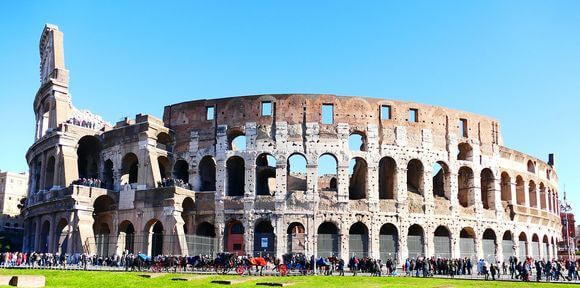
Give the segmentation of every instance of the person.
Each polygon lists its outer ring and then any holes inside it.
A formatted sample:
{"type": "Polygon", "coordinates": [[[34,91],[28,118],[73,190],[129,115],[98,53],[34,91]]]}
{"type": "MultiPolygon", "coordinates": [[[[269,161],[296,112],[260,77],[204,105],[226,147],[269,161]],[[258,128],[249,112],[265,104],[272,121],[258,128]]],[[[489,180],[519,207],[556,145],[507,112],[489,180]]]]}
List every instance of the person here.
{"type": "Polygon", "coordinates": [[[338,265],[339,275],[340,276],[344,276],[344,267],[345,263],[343,259],[341,258],[339,261],[338,265]]]}
{"type": "Polygon", "coordinates": [[[489,280],[489,277],[488,268],[485,262],[481,262],[481,269],[480,267],[481,271],[480,271],[484,276],[485,280],[489,280]]]}
{"type": "Polygon", "coordinates": [[[495,280],[495,277],[497,273],[499,270],[499,268],[496,269],[496,267],[492,262],[490,265],[490,271],[492,279],[493,280],[495,280]]]}

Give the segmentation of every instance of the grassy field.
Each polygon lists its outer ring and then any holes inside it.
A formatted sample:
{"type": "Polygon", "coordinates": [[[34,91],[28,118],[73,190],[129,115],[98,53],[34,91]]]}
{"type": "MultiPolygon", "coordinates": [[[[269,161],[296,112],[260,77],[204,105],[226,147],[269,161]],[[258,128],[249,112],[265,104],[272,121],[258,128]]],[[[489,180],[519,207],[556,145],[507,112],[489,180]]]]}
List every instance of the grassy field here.
{"type": "Polygon", "coordinates": [[[112,287],[116,288],[125,287],[154,287],[158,288],[165,287],[268,287],[255,285],[260,282],[291,283],[291,287],[358,287],[434,287],[441,288],[464,287],[475,287],[481,288],[490,287],[508,287],[512,288],[523,287],[580,287],[575,284],[560,284],[486,281],[411,278],[401,277],[391,278],[383,277],[379,278],[366,276],[358,277],[347,276],[343,277],[308,276],[270,277],[251,277],[227,276],[183,274],[147,274],[154,276],[150,278],[145,278],[138,275],[147,273],[106,272],[96,271],[66,271],[32,270],[12,270],[0,269],[0,275],[45,275],[47,287],[112,287]],[[231,280],[239,282],[230,285],[222,285],[210,283],[214,280],[231,280]],[[187,281],[179,280],[171,280],[175,278],[187,279],[187,281]]]}

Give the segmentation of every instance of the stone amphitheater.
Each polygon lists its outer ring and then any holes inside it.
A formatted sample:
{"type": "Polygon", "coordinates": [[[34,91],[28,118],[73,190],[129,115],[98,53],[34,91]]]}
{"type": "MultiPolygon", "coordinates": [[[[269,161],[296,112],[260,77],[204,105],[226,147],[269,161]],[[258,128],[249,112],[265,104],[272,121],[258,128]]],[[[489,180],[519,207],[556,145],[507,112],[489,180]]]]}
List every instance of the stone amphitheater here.
{"type": "Polygon", "coordinates": [[[120,255],[124,252],[191,255],[228,251],[240,254],[280,256],[287,253],[303,253],[307,255],[349,257],[354,255],[397,260],[420,256],[485,258],[491,261],[517,257],[553,258],[556,254],[556,244],[561,238],[558,201],[558,180],[552,154],[547,162],[503,146],[499,120],[471,113],[417,103],[373,98],[304,94],[258,95],[193,101],[165,106],[162,119],[140,114],[112,125],[89,112],[75,109],[68,91],[69,79],[64,63],[63,34],[56,26],[46,25],[40,39],[41,85],[33,102],[37,123],[35,141],[26,154],[30,169],[29,197],[25,211],[26,226],[24,246],[27,251],[120,255]]]}

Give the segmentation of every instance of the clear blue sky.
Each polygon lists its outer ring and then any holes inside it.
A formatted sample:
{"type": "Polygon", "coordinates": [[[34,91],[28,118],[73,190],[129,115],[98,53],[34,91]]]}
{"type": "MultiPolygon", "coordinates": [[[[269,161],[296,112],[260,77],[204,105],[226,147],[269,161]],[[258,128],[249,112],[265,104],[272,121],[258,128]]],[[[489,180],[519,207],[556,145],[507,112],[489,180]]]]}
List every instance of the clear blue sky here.
{"type": "Polygon", "coordinates": [[[125,116],[147,113],[161,117],[164,105],[196,99],[252,94],[301,92],[368,96],[421,102],[487,115],[501,120],[504,145],[547,161],[547,153],[555,153],[562,192],[564,183],[573,204],[580,205],[579,141],[580,75],[580,1],[234,1],[155,1],[94,1],[1,1],[0,8],[0,116],[2,141],[0,141],[0,170],[26,171],[24,156],[34,137],[33,98],[39,86],[39,36],[45,23],[57,24],[64,33],[66,64],[71,73],[71,91],[75,107],[89,109],[112,123],[125,116]]]}

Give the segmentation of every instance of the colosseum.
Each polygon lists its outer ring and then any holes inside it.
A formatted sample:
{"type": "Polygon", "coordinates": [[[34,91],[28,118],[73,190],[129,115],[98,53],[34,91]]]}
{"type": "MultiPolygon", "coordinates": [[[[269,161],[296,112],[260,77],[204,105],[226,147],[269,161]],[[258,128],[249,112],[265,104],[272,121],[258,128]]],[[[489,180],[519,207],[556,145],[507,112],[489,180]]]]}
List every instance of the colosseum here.
{"type": "Polygon", "coordinates": [[[353,255],[401,261],[408,257],[427,256],[500,260],[514,257],[554,258],[556,254],[556,243],[561,238],[558,201],[558,181],[552,154],[547,162],[503,146],[499,122],[491,118],[466,112],[416,103],[374,98],[303,94],[260,95],[189,101],[164,107],[163,119],[140,114],[112,125],[88,111],[74,108],[68,91],[69,79],[64,63],[63,35],[56,26],[46,25],[40,38],[41,84],[33,104],[37,124],[34,143],[25,155],[30,168],[29,196],[25,212],[26,226],[24,246],[28,251],[109,255],[131,252],[190,255],[228,251],[246,255],[303,253],[307,255],[349,257],[353,255]]]}

